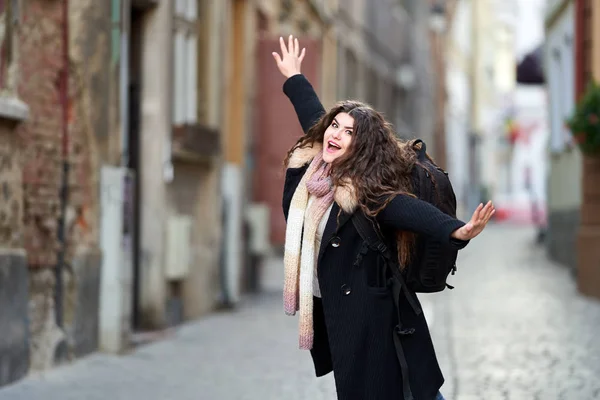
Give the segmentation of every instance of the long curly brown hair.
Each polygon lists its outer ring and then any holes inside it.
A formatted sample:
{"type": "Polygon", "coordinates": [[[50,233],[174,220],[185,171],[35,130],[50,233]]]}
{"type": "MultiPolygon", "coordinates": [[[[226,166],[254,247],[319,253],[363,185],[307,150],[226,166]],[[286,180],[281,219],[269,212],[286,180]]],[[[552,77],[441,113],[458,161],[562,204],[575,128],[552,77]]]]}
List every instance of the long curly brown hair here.
{"type": "MultiPolygon", "coordinates": [[[[312,147],[313,143],[323,144],[324,133],[339,113],[346,113],[354,119],[352,140],[346,153],[333,161],[331,171],[333,186],[345,186],[349,181],[355,190],[360,207],[367,216],[374,217],[389,204],[396,195],[401,194],[413,196],[412,189],[411,171],[416,161],[416,153],[411,147],[411,143],[403,141],[396,136],[392,127],[381,114],[365,103],[354,101],[343,101],[338,103],[319,119],[309,130],[306,135],[302,136],[288,152],[284,163],[286,167],[293,152],[298,148],[312,147]]],[[[408,263],[414,241],[414,235],[407,232],[399,232],[399,260],[402,268],[408,263]]]]}

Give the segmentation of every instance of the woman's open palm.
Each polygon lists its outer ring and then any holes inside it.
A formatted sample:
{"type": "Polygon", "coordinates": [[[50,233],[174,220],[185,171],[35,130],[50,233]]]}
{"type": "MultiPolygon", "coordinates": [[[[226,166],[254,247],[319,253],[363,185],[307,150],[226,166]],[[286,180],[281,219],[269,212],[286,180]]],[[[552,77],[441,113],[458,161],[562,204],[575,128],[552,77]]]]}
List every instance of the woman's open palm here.
{"type": "Polygon", "coordinates": [[[280,72],[287,78],[301,73],[301,64],[305,54],[305,47],[300,51],[298,39],[290,35],[288,39],[288,43],[287,48],[283,38],[281,36],[279,40],[282,54],[280,55],[276,52],[272,53],[280,72]]]}
{"type": "Polygon", "coordinates": [[[470,221],[462,227],[453,232],[452,237],[461,240],[469,240],[480,234],[486,226],[492,216],[495,212],[495,208],[490,200],[486,205],[480,204],[475,211],[470,221]]]}

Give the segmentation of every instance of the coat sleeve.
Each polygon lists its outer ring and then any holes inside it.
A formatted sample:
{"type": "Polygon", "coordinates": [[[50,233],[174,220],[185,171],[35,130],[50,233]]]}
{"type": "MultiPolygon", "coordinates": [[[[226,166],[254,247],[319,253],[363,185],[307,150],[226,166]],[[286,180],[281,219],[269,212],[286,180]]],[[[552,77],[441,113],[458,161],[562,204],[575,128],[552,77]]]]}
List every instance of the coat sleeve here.
{"type": "Polygon", "coordinates": [[[325,110],[312,86],[303,74],[297,74],[287,79],[283,86],[283,91],[290,100],[295,110],[302,128],[305,134],[325,113],[325,110]]]}
{"type": "Polygon", "coordinates": [[[378,222],[384,227],[389,229],[409,231],[426,236],[457,248],[465,247],[468,242],[455,239],[451,237],[452,232],[465,225],[465,223],[446,214],[439,210],[434,206],[426,202],[407,195],[397,195],[377,216],[378,222]]]}

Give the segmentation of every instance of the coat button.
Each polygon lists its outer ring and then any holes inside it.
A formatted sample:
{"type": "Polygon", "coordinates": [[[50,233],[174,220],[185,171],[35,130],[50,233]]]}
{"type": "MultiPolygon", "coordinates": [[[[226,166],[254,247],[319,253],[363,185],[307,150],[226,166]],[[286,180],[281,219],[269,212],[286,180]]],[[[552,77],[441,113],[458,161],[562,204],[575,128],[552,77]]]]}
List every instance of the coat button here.
{"type": "Polygon", "coordinates": [[[337,236],[336,236],[331,239],[331,243],[332,247],[337,248],[339,247],[341,243],[341,239],[337,236]]]}
{"type": "Polygon", "coordinates": [[[351,293],[351,289],[349,285],[344,284],[341,286],[341,290],[343,294],[347,296],[348,295],[351,293]]]}

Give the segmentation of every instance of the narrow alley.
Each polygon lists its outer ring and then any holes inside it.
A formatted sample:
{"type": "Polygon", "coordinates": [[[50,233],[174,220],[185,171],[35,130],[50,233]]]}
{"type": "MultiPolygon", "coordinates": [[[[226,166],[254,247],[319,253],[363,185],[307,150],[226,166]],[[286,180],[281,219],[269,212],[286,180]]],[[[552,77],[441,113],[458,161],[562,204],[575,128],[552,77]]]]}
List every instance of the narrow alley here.
{"type": "MultiPolygon", "coordinates": [[[[600,329],[600,302],[587,299],[578,294],[567,269],[546,261],[544,251],[534,245],[535,232],[531,229],[506,226],[493,226],[461,252],[456,276],[451,281],[456,290],[421,297],[433,334],[446,382],[441,391],[452,400],[535,400],[600,400],[600,345],[596,337],[600,329]]],[[[296,350],[296,318],[283,315],[280,289],[282,273],[280,260],[272,260],[265,270],[265,292],[244,302],[240,309],[213,315],[182,327],[167,339],[142,347],[125,356],[96,354],[43,374],[34,374],[15,384],[0,389],[0,400],[102,399],[193,400],[335,399],[335,390],[332,375],[319,379],[314,378],[309,353],[296,350]]]]}

